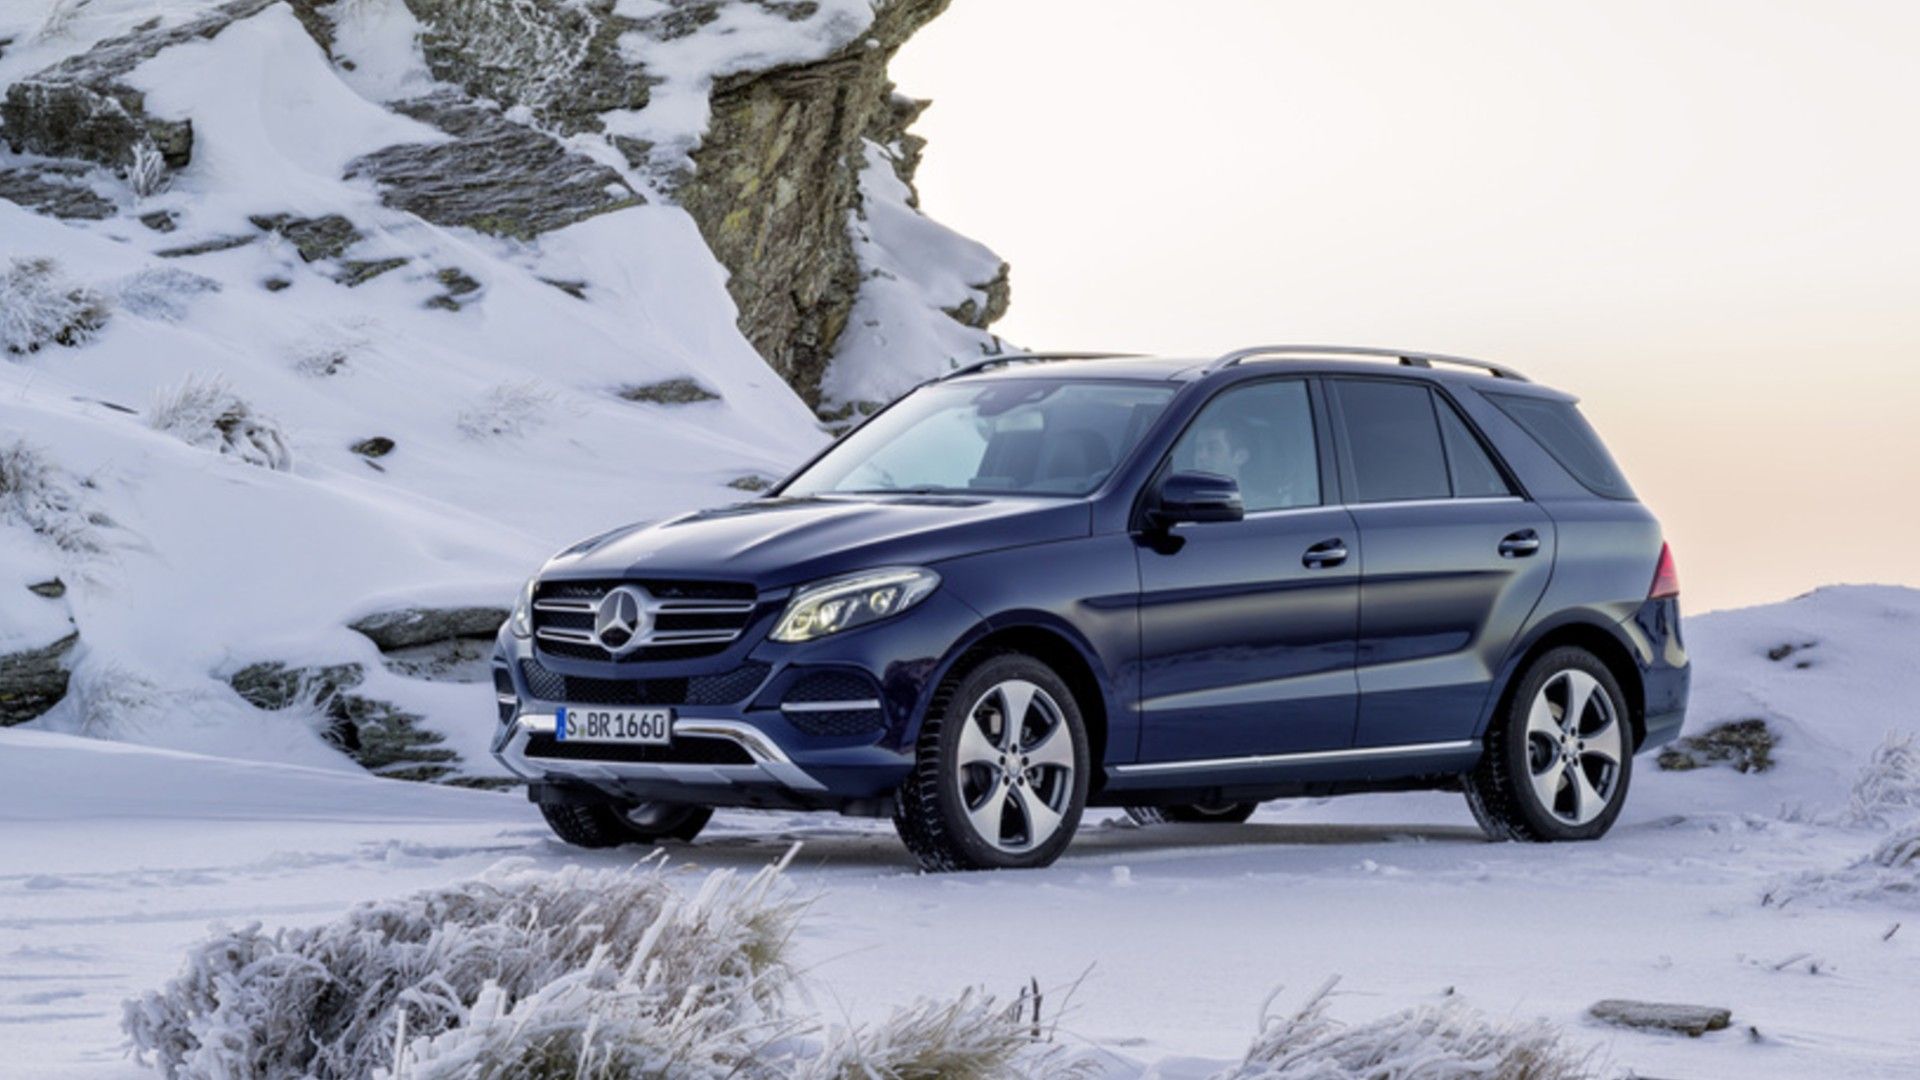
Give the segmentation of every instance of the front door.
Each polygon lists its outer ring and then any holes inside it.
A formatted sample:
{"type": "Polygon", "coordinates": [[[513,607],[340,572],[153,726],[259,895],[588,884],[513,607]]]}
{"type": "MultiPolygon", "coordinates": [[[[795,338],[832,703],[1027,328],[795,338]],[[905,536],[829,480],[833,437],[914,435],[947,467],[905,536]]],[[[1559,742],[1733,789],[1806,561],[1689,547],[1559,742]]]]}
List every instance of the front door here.
{"type": "Polygon", "coordinates": [[[1475,735],[1498,669],[1547,584],[1554,561],[1554,522],[1534,503],[1523,498],[1477,434],[1444,394],[1416,381],[1375,378],[1329,380],[1342,434],[1342,459],[1352,512],[1366,552],[1361,569],[1358,662],[1360,704],[1355,746],[1365,748],[1468,740],[1475,735]]]}
{"type": "Polygon", "coordinates": [[[1309,379],[1284,378],[1229,387],[1204,407],[1181,437],[1162,471],[1202,471],[1230,476],[1240,484],[1245,513],[1243,521],[1181,524],[1162,542],[1139,544],[1142,714],[1140,762],[1187,761],[1348,748],[1356,710],[1355,656],[1361,540],[1351,517],[1331,494],[1326,414],[1309,379]]]}

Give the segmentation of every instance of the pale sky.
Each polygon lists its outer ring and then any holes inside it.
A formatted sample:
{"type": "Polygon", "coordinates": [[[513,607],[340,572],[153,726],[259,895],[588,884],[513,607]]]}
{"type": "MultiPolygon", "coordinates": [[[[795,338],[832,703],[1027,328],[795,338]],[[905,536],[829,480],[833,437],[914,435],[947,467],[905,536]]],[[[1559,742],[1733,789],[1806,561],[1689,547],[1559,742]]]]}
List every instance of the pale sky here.
{"type": "Polygon", "coordinates": [[[917,182],[925,211],[995,249],[1013,264],[1013,309],[997,329],[1022,346],[1207,354],[1246,344],[1294,342],[1377,344],[1488,357],[1576,395],[1667,530],[1691,612],[1779,599],[1831,581],[1920,584],[1920,3],[1849,0],[1667,0],[1418,2],[1257,0],[960,0],[903,49],[892,70],[904,93],[936,99],[916,130],[931,141],[917,182]]]}

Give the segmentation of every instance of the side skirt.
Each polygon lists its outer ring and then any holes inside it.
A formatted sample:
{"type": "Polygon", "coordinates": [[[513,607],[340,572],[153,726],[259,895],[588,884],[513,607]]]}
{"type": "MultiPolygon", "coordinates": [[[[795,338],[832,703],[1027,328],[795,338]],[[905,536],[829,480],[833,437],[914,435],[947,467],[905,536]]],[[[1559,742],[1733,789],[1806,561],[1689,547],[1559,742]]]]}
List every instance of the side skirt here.
{"type": "Polygon", "coordinates": [[[1447,742],[1184,761],[1138,763],[1109,766],[1099,791],[1089,799],[1095,805],[1253,801],[1289,797],[1311,797],[1369,792],[1459,788],[1461,778],[1477,764],[1483,745],[1475,739],[1447,742]]]}

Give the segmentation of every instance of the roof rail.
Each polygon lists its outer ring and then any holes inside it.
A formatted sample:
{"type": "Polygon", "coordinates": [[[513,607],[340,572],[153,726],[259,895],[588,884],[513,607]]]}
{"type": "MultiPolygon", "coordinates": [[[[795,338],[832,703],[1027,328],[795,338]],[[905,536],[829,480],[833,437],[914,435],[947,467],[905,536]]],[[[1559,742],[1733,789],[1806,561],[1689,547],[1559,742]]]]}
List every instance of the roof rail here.
{"type": "Polygon", "coordinates": [[[1134,353],[1065,351],[1055,352],[1006,353],[990,355],[960,366],[939,376],[935,381],[943,381],[971,374],[1004,364],[1054,361],[1059,360],[1133,358],[1142,355],[1134,353]]]}
{"type": "Polygon", "coordinates": [[[1436,364],[1460,365],[1485,371],[1495,377],[1522,382],[1530,381],[1518,372],[1505,366],[1485,361],[1441,354],[1395,349],[1352,346],[1278,345],[1245,348],[1229,352],[1207,365],[1206,372],[1211,373],[1254,359],[1294,356],[1354,356],[1396,359],[1403,366],[1429,368],[1436,364]]]}

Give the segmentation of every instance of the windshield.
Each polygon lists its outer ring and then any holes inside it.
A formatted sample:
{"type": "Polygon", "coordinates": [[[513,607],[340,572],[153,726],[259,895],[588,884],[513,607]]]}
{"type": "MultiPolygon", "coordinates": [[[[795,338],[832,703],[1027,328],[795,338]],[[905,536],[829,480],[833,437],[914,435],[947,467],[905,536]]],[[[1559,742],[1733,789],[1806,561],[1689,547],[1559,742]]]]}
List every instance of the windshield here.
{"type": "Polygon", "coordinates": [[[1149,429],[1176,389],[1166,384],[1077,380],[1020,379],[932,385],[919,390],[854,431],[781,491],[783,495],[801,496],[831,493],[962,492],[989,494],[1085,495],[1097,487],[1149,429]]]}

